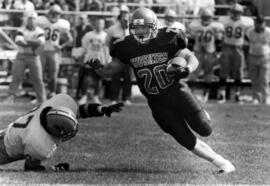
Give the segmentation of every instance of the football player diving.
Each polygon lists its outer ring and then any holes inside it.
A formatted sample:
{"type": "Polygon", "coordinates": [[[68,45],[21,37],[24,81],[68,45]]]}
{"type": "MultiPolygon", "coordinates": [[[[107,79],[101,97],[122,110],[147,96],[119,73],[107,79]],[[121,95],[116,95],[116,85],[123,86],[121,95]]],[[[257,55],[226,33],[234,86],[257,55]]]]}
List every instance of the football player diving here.
{"type": "Polygon", "coordinates": [[[218,172],[223,173],[228,173],[232,172],[236,169],[231,162],[212,150],[210,146],[195,136],[194,131],[204,137],[209,136],[212,132],[211,121],[209,115],[197,100],[188,87],[182,79],[186,77],[196,69],[198,65],[198,61],[191,51],[187,49],[187,39],[185,33],[180,30],[167,28],[157,29],[157,15],[150,9],[141,7],[135,10],[132,14],[130,22],[130,35],[115,42],[110,52],[113,58],[113,62],[103,66],[98,59],[87,61],[96,71],[100,75],[104,77],[108,77],[122,69],[125,65],[129,65],[133,68],[137,81],[138,86],[143,94],[147,99],[148,104],[152,112],[152,116],[163,131],[169,134],[180,144],[198,156],[210,162],[218,167],[218,172]],[[187,66],[178,66],[173,70],[167,71],[168,62],[175,57],[182,57],[187,61],[187,66]]]}
{"type": "Polygon", "coordinates": [[[74,99],[65,94],[58,94],[24,115],[20,117],[5,129],[0,131],[0,165],[8,164],[9,163],[20,160],[25,160],[24,169],[26,171],[43,171],[47,170],[60,171],[64,171],[69,170],[69,163],[61,163],[51,167],[46,167],[42,165],[42,161],[46,160],[52,157],[56,151],[57,147],[63,142],[68,140],[74,137],[78,130],[78,123],[77,119],[80,118],[97,117],[105,115],[110,117],[112,112],[120,112],[123,105],[122,103],[118,103],[106,106],[98,104],[91,103],[80,105],[78,106],[74,99]]]}

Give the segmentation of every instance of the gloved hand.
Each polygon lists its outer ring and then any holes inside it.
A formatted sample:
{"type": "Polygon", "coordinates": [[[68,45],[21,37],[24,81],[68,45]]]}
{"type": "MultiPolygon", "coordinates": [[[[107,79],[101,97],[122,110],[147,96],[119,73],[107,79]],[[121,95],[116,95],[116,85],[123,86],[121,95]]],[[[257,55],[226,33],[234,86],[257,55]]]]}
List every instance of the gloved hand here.
{"type": "Polygon", "coordinates": [[[57,171],[55,172],[60,171],[68,171],[70,169],[70,165],[67,163],[60,163],[56,165],[55,165],[52,167],[54,171],[57,171]]]}
{"type": "Polygon", "coordinates": [[[104,66],[99,59],[95,58],[93,58],[89,60],[85,63],[88,65],[93,69],[96,70],[104,67],[104,66]]]}
{"type": "Polygon", "coordinates": [[[187,77],[190,73],[189,68],[187,66],[185,67],[174,64],[171,64],[171,67],[167,69],[167,73],[169,77],[173,78],[180,79],[187,77]]]}
{"type": "Polygon", "coordinates": [[[103,106],[101,109],[102,113],[104,113],[107,117],[111,117],[111,113],[114,112],[120,112],[122,110],[123,104],[124,103],[115,103],[117,104],[112,104],[107,106],[103,106]]]}

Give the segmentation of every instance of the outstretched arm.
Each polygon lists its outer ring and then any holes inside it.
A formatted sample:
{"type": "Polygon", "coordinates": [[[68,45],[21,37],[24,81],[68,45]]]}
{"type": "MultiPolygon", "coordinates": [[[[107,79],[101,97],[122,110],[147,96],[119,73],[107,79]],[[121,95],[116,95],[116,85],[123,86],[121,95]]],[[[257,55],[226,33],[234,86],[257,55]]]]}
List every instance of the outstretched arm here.
{"type": "Polygon", "coordinates": [[[108,105],[104,105],[92,103],[88,103],[79,106],[78,114],[77,118],[84,118],[95,117],[99,117],[104,116],[104,114],[108,117],[110,117],[113,112],[119,112],[122,110],[123,104],[124,103],[119,103],[108,105]]]}
{"type": "Polygon", "coordinates": [[[96,59],[92,59],[88,61],[87,60],[87,64],[93,68],[100,76],[105,78],[110,77],[114,74],[115,74],[122,70],[125,65],[125,64],[120,61],[116,58],[113,58],[111,63],[108,64],[104,66],[100,61],[101,60],[96,59]]]}

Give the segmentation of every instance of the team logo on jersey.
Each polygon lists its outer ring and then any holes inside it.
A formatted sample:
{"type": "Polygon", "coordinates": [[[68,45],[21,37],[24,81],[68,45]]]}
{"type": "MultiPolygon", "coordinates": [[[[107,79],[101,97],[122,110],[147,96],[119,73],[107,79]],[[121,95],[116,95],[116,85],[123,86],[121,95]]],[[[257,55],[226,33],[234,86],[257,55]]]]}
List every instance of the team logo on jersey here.
{"type": "Polygon", "coordinates": [[[137,68],[154,64],[163,63],[167,61],[168,59],[168,54],[167,52],[164,52],[160,53],[155,53],[144,55],[137,57],[133,58],[130,60],[134,67],[137,68]]]}

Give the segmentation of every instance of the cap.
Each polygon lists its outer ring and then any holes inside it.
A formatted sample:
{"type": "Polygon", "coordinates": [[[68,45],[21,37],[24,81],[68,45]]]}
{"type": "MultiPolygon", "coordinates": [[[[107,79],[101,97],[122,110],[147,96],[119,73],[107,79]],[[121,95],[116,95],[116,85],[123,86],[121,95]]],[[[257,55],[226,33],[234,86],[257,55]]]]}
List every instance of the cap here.
{"type": "Polygon", "coordinates": [[[37,18],[38,16],[39,15],[35,12],[26,12],[25,15],[27,18],[37,18]]]}
{"type": "Polygon", "coordinates": [[[200,11],[200,16],[203,17],[213,17],[214,16],[213,11],[212,11],[209,9],[202,9],[201,13],[200,11]]]}
{"type": "Polygon", "coordinates": [[[240,12],[244,12],[244,9],[242,5],[238,4],[235,4],[231,6],[231,11],[240,12]]]}
{"type": "Polygon", "coordinates": [[[172,9],[168,9],[165,13],[165,17],[169,17],[176,18],[177,16],[176,12],[173,10],[172,9]]]}
{"type": "Polygon", "coordinates": [[[259,15],[255,18],[255,22],[260,24],[265,22],[265,19],[263,15],[259,15]]]}
{"type": "Polygon", "coordinates": [[[123,4],[120,6],[120,12],[130,12],[130,10],[127,5],[123,4]]]}

